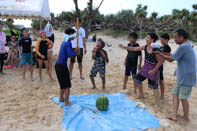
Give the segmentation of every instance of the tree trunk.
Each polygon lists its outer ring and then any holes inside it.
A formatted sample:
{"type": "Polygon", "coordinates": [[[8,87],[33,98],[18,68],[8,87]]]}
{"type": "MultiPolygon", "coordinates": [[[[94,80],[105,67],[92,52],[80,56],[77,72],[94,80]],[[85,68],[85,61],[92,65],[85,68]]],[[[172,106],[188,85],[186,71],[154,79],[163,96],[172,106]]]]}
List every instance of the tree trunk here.
{"type": "Polygon", "coordinates": [[[76,17],[80,18],[80,11],[78,7],[78,0],[73,0],[74,4],[75,4],[76,16],[76,17]]]}

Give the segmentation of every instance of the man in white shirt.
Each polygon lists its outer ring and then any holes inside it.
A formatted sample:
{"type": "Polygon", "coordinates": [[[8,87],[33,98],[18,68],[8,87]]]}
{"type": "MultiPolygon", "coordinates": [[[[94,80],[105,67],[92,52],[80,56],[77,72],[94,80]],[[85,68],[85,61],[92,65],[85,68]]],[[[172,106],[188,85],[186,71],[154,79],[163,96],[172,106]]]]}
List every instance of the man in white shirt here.
{"type": "MultiPolygon", "coordinates": [[[[72,80],[72,74],[73,68],[75,61],[75,60],[77,56],[77,60],[80,74],[80,79],[84,80],[83,73],[82,75],[82,71],[83,65],[82,67],[83,54],[83,50],[86,55],[87,50],[86,49],[85,34],[85,30],[81,27],[80,26],[80,22],[81,22],[79,18],[79,41],[80,55],[77,55],[76,57],[76,55],[71,58],[71,61],[69,67],[70,77],[72,80]]],[[[75,38],[72,42],[72,47],[74,51],[77,47],[77,37],[75,37],[75,38]]],[[[74,25],[73,30],[74,28],[76,32],[77,30],[76,25],[75,27],[74,25]]],[[[75,21],[76,23],[76,20],[75,21]]]]}

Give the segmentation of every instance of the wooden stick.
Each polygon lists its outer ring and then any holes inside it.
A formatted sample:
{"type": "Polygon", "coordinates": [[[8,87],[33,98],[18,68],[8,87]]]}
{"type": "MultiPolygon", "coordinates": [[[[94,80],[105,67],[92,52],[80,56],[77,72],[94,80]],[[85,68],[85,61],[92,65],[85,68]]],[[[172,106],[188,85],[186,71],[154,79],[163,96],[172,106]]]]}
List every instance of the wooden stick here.
{"type": "Polygon", "coordinates": [[[77,36],[77,42],[76,55],[80,55],[79,41],[79,19],[78,17],[76,22],[77,36]]]}

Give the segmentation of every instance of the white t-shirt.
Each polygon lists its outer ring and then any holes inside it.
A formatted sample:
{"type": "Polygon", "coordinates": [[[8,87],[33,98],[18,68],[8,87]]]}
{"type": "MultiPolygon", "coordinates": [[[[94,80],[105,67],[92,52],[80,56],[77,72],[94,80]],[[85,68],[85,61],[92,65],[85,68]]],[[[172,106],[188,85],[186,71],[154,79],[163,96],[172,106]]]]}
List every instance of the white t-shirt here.
{"type": "MultiPolygon", "coordinates": [[[[85,38],[85,31],[81,26],[79,29],[79,48],[84,48],[83,43],[83,38],[85,38]]],[[[72,48],[76,48],[77,46],[77,35],[74,40],[70,41],[72,42],[72,48]]],[[[76,27],[72,27],[75,31],[76,31],[76,27]]]]}

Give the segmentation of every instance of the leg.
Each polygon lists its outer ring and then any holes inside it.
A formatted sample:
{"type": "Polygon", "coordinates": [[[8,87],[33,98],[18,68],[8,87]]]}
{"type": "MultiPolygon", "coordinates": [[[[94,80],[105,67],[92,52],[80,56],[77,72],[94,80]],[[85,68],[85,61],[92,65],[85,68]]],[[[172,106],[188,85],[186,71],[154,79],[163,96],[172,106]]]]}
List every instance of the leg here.
{"type": "Polygon", "coordinates": [[[170,117],[167,118],[173,121],[177,121],[177,116],[179,105],[179,96],[178,95],[174,95],[173,93],[173,111],[170,117]]]}
{"type": "Polygon", "coordinates": [[[84,78],[82,74],[82,67],[83,69],[82,63],[78,63],[78,66],[80,74],[80,79],[83,80],[84,80],[84,78]]]}
{"type": "Polygon", "coordinates": [[[49,66],[49,70],[52,71],[52,51],[48,51],[48,58],[49,66]]]}
{"type": "Polygon", "coordinates": [[[103,90],[105,90],[105,85],[106,83],[105,74],[102,79],[103,90]]]}
{"type": "Polygon", "coordinates": [[[40,81],[42,81],[42,71],[43,63],[41,59],[38,59],[39,67],[39,73],[40,81]]]}
{"type": "Polygon", "coordinates": [[[70,105],[69,100],[70,88],[66,88],[64,91],[65,98],[64,101],[64,105],[66,106],[70,105]]]}
{"type": "Polygon", "coordinates": [[[181,123],[183,124],[187,124],[185,123],[189,122],[188,113],[189,115],[189,103],[187,99],[181,99],[183,109],[184,115],[184,122],[182,119],[181,123]]]}
{"type": "Polygon", "coordinates": [[[60,95],[59,102],[64,102],[64,98],[63,97],[64,93],[64,89],[60,89],[60,95]]]}
{"type": "Polygon", "coordinates": [[[33,67],[31,63],[29,66],[30,76],[32,82],[33,80],[33,67]]]}
{"type": "Polygon", "coordinates": [[[5,64],[9,64],[8,63],[11,57],[12,51],[12,49],[9,49],[7,60],[6,59],[5,64]]]}
{"type": "Polygon", "coordinates": [[[163,99],[164,99],[165,87],[165,85],[164,80],[160,80],[159,82],[160,86],[161,94],[160,98],[163,99]]]}
{"type": "Polygon", "coordinates": [[[77,56],[78,66],[80,74],[80,79],[83,80],[84,80],[84,78],[82,72],[83,67],[82,63],[83,59],[83,50],[84,49],[80,48],[80,54],[81,55],[77,56]]]}
{"type": "Polygon", "coordinates": [[[126,87],[128,80],[128,76],[125,76],[124,78],[123,89],[126,89],[126,87]]]}
{"type": "Polygon", "coordinates": [[[49,68],[49,62],[46,60],[44,61],[47,72],[51,81],[54,81],[51,74],[51,70],[49,68]]]}
{"type": "Polygon", "coordinates": [[[137,98],[137,99],[144,98],[144,94],[143,90],[142,83],[137,83],[138,91],[139,89],[139,94],[137,98]]]}
{"type": "Polygon", "coordinates": [[[22,76],[23,76],[23,80],[27,79],[25,78],[26,70],[26,65],[25,63],[22,67],[23,71],[22,76]]]}
{"type": "Polygon", "coordinates": [[[0,64],[1,62],[0,69],[0,73],[3,74],[5,74],[3,72],[4,60],[5,54],[0,54],[0,64]]]}
{"type": "Polygon", "coordinates": [[[160,106],[160,102],[159,93],[159,89],[155,89],[153,90],[154,92],[155,99],[157,106],[160,106]]]}
{"type": "MultiPolygon", "coordinates": [[[[134,93],[137,94],[137,90],[138,86],[136,82],[134,76],[133,78],[134,89],[134,93]]],[[[142,85],[141,84],[141,86],[142,86],[142,85]]],[[[142,88],[143,90],[143,87],[142,88]]]]}
{"type": "Polygon", "coordinates": [[[135,79],[135,81],[137,85],[139,92],[139,96],[138,94],[137,99],[144,98],[144,92],[143,91],[142,82],[147,78],[138,73],[135,79]]]}
{"type": "Polygon", "coordinates": [[[93,86],[93,89],[97,88],[96,87],[94,77],[90,76],[90,79],[93,86]]]}

